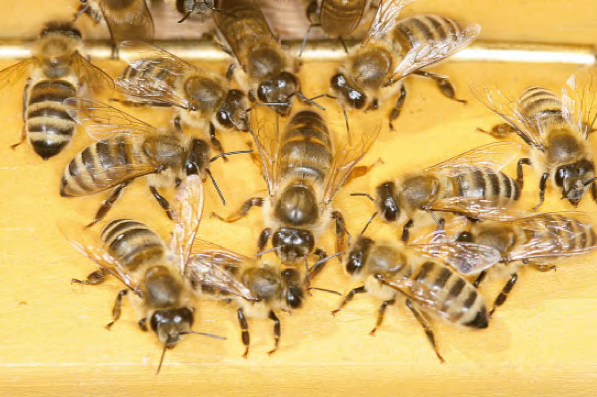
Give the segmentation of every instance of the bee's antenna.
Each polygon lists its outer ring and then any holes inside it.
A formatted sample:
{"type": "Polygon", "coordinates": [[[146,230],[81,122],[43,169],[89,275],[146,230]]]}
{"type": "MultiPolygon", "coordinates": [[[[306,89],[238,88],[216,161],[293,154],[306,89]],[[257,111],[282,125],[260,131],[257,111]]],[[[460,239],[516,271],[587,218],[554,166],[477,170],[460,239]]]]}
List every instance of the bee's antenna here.
{"type": "Polygon", "coordinates": [[[309,35],[312,28],[315,27],[322,26],[319,24],[310,24],[307,30],[304,38],[302,43],[300,52],[298,56],[300,59],[304,51],[308,38],[309,35]]]}
{"type": "Polygon", "coordinates": [[[315,287],[309,287],[308,290],[316,290],[330,293],[335,294],[341,296],[343,294],[338,291],[327,289],[315,287]]]}
{"type": "Polygon", "coordinates": [[[351,193],[350,196],[362,196],[366,197],[373,202],[375,202],[375,199],[372,198],[372,196],[366,193],[360,193],[356,192],[358,193],[351,193]]]}
{"type": "Polygon", "coordinates": [[[373,221],[376,217],[377,215],[377,211],[375,211],[366,224],[362,230],[360,234],[363,235],[369,226],[373,221]]]}
{"type": "Polygon", "coordinates": [[[156,374],[157,376],[160,372],[162,366],[166,351],[169,345],[170,341],[170,335],[169,335],[167,340],[164,344],[164,347],[161,356],[158,368],[157,369],[156,374]]]}
{"type": "Polygon", "coordinates": [[[210,170],[206,168],[206,172],[207,174],[210,178],[224,206],[226,206],[226,202],[224,197],[215,180],[210,170]]]}
{"type": "Polygon", "coordinates": [[[333,258],[344,254],[344,252],[339,252],[334,254],[333,254],[319,260],[313,264],[309,270],[313,269],[313,268],[322,264],[333,258]]]}
{"type": "Polygon", "coordinates": [[[281,246],[277,246],[267,250],[263,251],[255,254],[256,257],[259,257],[264,255],[268,253],[273,251],[278,250],[282,247],[281,246]]]}
{"type": "Polygon", "coordinates": [[[221,14],[230,16],[236,18],[238,18],[235,14],[224,11],[220,9],[214,8],[216,7],[210,7],[207,3],[206,5],[205,0],[202,1],[202,2],[205,6],[207,8],[215,12],[221,13],[221,14]]]}
{"type": "Polygon", "coordinates": [[[592,178],[582,184],[585,186],[587,186],[591,184],[596,181],[597,181],[597,177],[594,177],[592,178]]]}
{"type": "Polygon", "coordinates": [[[213,162],[219,158],[225,156],[233,155],[238,154],[252,153],[254,151],[252,150],[242,150],[240,151],[232,151],[234,152],[221,153],[215,156],[210,159],[210,162],[213,162]]]}
{"type": "Polygon", "coordinates": [[[182,23],[183,22],[191,15],[195,8],[195,6],[193,6],[193,8],[188,12],[184,15],[182,19],[178,21],[178,23],[182,23]]]}
{"type": "Polygon", "coordinates": [[[205,336],[221,340],[225,340],[228,338],[212,334],[195,331],[182,331],[184,332],[180,332],[179,335],[184,335],[193,334],[205,336]]]}
{"type": "Polygon", "coordinates": [[[320,105],[311,98],[306,97],[306,96],[299,91],[297,91],[290,96],[297,95],[303,102],[307,102],[311,104],[321,110],[323,111],[327,110],[322,106],[320,105]]]}

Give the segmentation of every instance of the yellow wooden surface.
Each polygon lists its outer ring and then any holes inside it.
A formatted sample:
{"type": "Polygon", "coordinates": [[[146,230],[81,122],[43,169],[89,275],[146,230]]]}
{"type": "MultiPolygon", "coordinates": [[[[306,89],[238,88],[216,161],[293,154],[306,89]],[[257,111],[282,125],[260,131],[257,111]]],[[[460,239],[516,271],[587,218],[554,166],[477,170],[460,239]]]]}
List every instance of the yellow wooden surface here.
{"type": "MultiPolygon", "coordinates": [[[[235,395],[243,397],[269,395],[396,395],[405,396],[474,395],[594,395],[597,367],[597,278],[593,259],[586,258],[547,274],[523,270],[518,286],[485,331],[473,332],[437,322],[433,323],[446,364],[439,364],[415,319],[401,306],[389,309],[386,323],[374,338],[369,336],[379,302],[362,295],[335,318],[329,314],[339,301],[332,295],[316,292],[303,310],[282,317],[282,347],[272,358],[265,355],[273,343],[269,321],[250,321],[252,347],[249,359],[240,358],[243,350],[233,308],[220,303],[199,301],[195,329],[229,337],[225,342],[190,336],[166,356],[161,375],[154,376],[161,350],[154,334],[139,331],[136,317],[126,305],[122,320],[110,331],[105,331],[114,297],[121,286],[114,279],[98,287],[70,286],[70,278],[85,276],[95,266],[69,246],[55,225],[64,216],[91,216],[102,198],[62,199],[58,193],[60,173],[71,157],[91,141],[80,131],[71,146],[60,155],[44,163],[26,144],[13,151],[8,146],[18,140],[21,127],[21,84],[0,95],[0,188],[0,309],[0,395],[235,395]]],[[[559,91],[566,78],[579,69],[569,66],[446,63],[435,69],[452,77],[460,95],[470,101],[467,106],[445,99],[429,81],[411,78],[406,106],[393,134],[385,128],[385,111],[366,115],[372,126],[383,120],[384,128],[365,164],[382,157],[385,164],[374,169],[369,177],[354,181],[341,192],[335,205],[345,213],[351,231],[356,232],[373,211],[368,201],[347,196],[352,191],[371,191],[377,183],[404,170],[427,166],[493,139],[475,132],[476,126],[488,127],[499,120],[471,97],[466,85],[489,82],[517,90],[534,83],[559,91]]],[[[483,25],[482,38],[595,43],[597,10],[592,1],[421,1],[411,8],[420,11],[436,11],[483,25]]],[[[0,35],[31,36],[47,18],[72,15],[74,1],[56,0],[51,2],[1,0],[0,35]]],[[[265,187],[248,157],[239,156],[228,163],[215,163],[212,169],[231,205],[223,210],[212,188],[207,186],[206,211],[226,212],[265,187]]],[[[229,227],[205,217],[199,237],[251,254],[262,226],[259,210],[247,219],[229,227]]],[[[166,238],[170,224],[141,181],[133,184],[111,213],[110,218],[129,217],[147,222],[166,238]]],[[[306,64],[300,75],[308,95],[325,92],[333,64],[306,64]]],[[[316,285],[345,291],[357,285],[344,276],[337,262],[330,262],[316,285]]],[[[535,202],[537,175],[528,173],[523,202],[529,207],[535,202]]],[[[249,136],[233,132],[222,139],[228,150],[244,148],[249,136]]],[[[341,114],[333,103],[326,103],[328,119],[333,128],[343,128],[341,114]]],[[[567,208],[554,190],[549,190],[545,210],[567,208]]],[[[391,236],[397,232],[376,222],[369,232],[376,236],[391,236]]],[[[492,301],[502,281],[491,281],[481,291],[492,301]]],[[[157,111],[143,118],[157,122],[168,119],[167,111],[157,111]]],[[[587,196],[578,208],[595,212],[595,204],[587,196]]],[[[123,65],[109,62],[100,65],[117,74],[123,65]]],[[[330,252],[334,248],[331,233],[322,242],[330,252]]],[[[2,69],[13,62],[1,62],[2,69]]]]}

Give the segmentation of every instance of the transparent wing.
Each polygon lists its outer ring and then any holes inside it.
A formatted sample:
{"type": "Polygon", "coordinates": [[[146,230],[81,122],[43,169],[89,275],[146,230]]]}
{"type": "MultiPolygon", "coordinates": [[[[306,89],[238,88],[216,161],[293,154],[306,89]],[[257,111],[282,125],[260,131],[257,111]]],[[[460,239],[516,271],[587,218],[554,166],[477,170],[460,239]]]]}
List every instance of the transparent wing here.
{"type": "Polygon", "coordinates": [[[75,121],[83,126],[88,134],[95,140],[103,140],[119,134],[129,135],[148,134],[154,134],[158,132],[156,128],[122,111],[101,102],[93,100],[81,98],[67,98],[64,103],[67,112],[75,121]]]}
{"type": "Polygon", "coordinates": [[[93,232],[90,228],[83,227],[80,223],[73,220],[64,219],[59,221],[59,229],[72,246],[82,254],[90,259],[106,271],[114,276],[125,284],[129,288],[137,293],[139,292],[139,281],[134,278],[125,268],[108,250],[101,242],[100,237],[93,232]]]}
{"type": "Polygon", "coordinates": [[[193,105],[175,86],[181,78],[190,74],[210,75],[212,74],[198,68],[168,52],[149,44],[136,41],[124,41],[119,46],[119,54],[132,68],[141,73],[136,74],[133,78],[128,78],[124,75],[117,79],[117,83],[119,90],[126,94],[150,101],[158,101],[187,109],[191,109],[193,105]]]}
{"type": "Polygon", "coordinates": [[[97,93],[106,90],[110,91],[110,95],[112,93],[115,87],[114,81],[108,74],[98,67],[94,65],[79,53],[75,53],[73,56],[73,68],[82,86],[90,88],[93,92],[97,93]]]}
{"type": "Polygon", "coordinates": [[[392,81],[397,81],[415,71],[424,67],[440,61],[459,51],[467,46],[475,40],[479,34],[481,29],[480,25],[477,24],[468,26],[456,33],[447,35],[446,39],[431,40],[410,49],[401,62],[396,67],[393,72],[392,81]]]}
{"type": "Polygon", "coordinates": [[[501,256],[500,252],[493,248],[488,246],[474,243],[456,242],[444,242],[446,243],[424,244],[409,244],[410,247],[425,255],[440,258],[461,274],[466,275],[470,275],[478,273],[489,268],[501,260],[501,256]]]}
{"type": "Polygon", "coordinates": [[[528,115],[521,103],[512,93],[508,94],[497,88],[483,87],[483,91],[471,86],[471,91],[475,97],[489,109],[498,115],[511,125],[524,142],[529,145],[543,150],[544,148],[541,138],[543,134],[543,126],[538,120],[528,115]]]}
{"type": "Polygon", "coordinates": [[[100,1],[100,6],[115,43],[125,40],[136,40],[149,41],[153,40],[154,34],[154,24],[149,10],[145,1],[139,1],[127,2],[127,9],[125,13],[118,10],[111,11],[107,3],[113,2],[100,1]]]}
{"type": "Polygon", "coordinates": [[[0,90],[8,86],[13,86],[23,78],[25,74],[28,74],[32,65],[34,64],[36,58],[31,58],[6,68],[0,71],[0,90]]]}
{"type": "Polygon", "coordinates": [[[401,11],[406,5],[417,0],[382,0],[379,5],[377,11],[366,38],[363,43],[364,45],[370,42],[374,42],[380,39],[392,30],[395,26],[401,11]]]}
{"type": "Polygon", "coordinates": [[[336,194],[341,188],[346,180],[350,175],[352,170],[365,155],[376,140],[381,130],[381,126],[378,126],[369,131],[361,130],[359,134],[354,134],[351,138],[352,143],[346,143],[339,151],[335,153],[330,173],[329,174],[325,183],[324,202],[326,204],[330,203],[336,194]]]}
{"type": "Polygon", "coordinates": [[[464,168],[478,167],[495,169],[499,171],[519,156],[522,148],[520,144],[513,142],[496,142],[478,147],[456,156],[433,166],[426,168],[424,172],[436,172],[448,176],[454,176],[462,173],[464,168]]]}
{"type": "Polygon", "coordinates": [[[198,175],[190,175],[185,178],[177,189],[172,208],[175,223],[171,240],[171,251],[178,260],[181,274],[185,274],[185,268],[189,259],[197,231],[199,227],[203,211],[204,197],[203,183],[201,179],[198,175]]]}
{"type": "Polygon", "coordinates": [[[426,209],[432,211],[451,212],[467,216],[478,219],[507,220],[512,220],[522,216],[526,213],[513,209],[517,201],[501,196],[496,196],[487,198],[467,197],[450,197],[436,200],[426,209]]]}
{"type": "Polygon", "coordinates": [[[256,146],[260,161],[261,172],[264,179],[268,186],[268,193],[270,197],[274,196],[280,181],[279,159],[280,153],[280,141],[278,128],[274,128],[265,122],[261,122],[256,133],[250,129],[250,132],[253,137],[256,146]]]}
{"type": "Polygon", "coordinates": [[[441,291],[430,289],[425,284],[409,278],[388,278],[378,277],[382,283],[400,292],[415,303],[425,311],[428,311],[434,313],[441,314],[441,310],[442,303],[438,296],[441,291]]]}
{"type": "Polygon", "coordinates": [[[564,118],[574,125],[575,123],[586,138],[593,131],[593,127],[597,118],[597,110],[596,91],[597,79],[592,75],[573,75],[566,81],[566,85],[562,90],[562,96],[563,112],[564,118]]]}

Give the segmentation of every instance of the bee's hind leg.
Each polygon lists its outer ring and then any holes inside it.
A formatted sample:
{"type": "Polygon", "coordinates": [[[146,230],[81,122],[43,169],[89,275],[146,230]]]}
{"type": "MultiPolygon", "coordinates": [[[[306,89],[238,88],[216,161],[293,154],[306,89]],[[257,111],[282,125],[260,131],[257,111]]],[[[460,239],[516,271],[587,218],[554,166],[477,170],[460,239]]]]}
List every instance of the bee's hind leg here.
{"type": "Polygon", "coordinates": [[[213,212],[212,211],[211,217],[229,223],[235,222],[245,217],[251,209],[251,208],[255,206],[262,207],[264,203],[264,199],[261,197],[254,197],[245,201],[237,212],[232,214],[227,217],[223,217],[213,212]]]}
{"type": "Polygon", "coordinates": [[[120,317],[121,313],[122,301],[123,297],[127,295],[129,291],[128,289],[124,289],[119,292],[115,301],[112,312],[113,317],[113,321],[112,321],[105,326],[109,330],[120,317]]]}
{"type": "Polygon", "coordinates": [[[162,208],[163,208],[167,215],[169,219],[173,219],[172,213],[171,211],[169,202],[162,196],[154,186],[150,186],[149,188],[151,193],[162,208]]]}
{"type": "Polygon", "coordinates": [[[425,71],[419,70],[412,73],[416,75],[433,79],[436,83],[438,87],[442,94],[448,98],[456,101],[462,103],[467,103],[467,101],[456,97],[455,90],[452,84],[447,76],[425,71]]]}
{"type": "Polygon", "coordinates": [[[509,294],[513,288],[518,278],[518,274],[514,273],[505,285],[500,293],[497,297],[494,303],[493,307],[489,313],[490,318],[493,315],[496,309],[504,304],[509,294]]]}
{"type": "Polygon", "coordinates": [[[245,359],[248,357],[250,342],[250,337],[248,325],[246,318],[242,309],[239,308],[237,311],[238,318],[241,329],[241,335],[242,341],[245,347],[245,351],[243,355],[245,359]]]}
{"type": "Polygon", "coordinates": [[[101,268],[91,273],[87,276],[87,278],[83,280],[77,279],[72,279],[70,284],[74,283],[86,285],[97,285],[102,284],[105,280],[106,274],[105,269],[101,268]]]}
{"type": "Polygon", "coordinates": [[[370,331],[370,336],[374,336],[376,332],[382,324],[384,319],[386,310],[388,306],[394,305],[396,303],[396,299],[394,297],[393,299],[387,300],[383,302],[380,306],[378,310],[378,316],[375,327],[370,331]]]}
{"type": "Polygon", "coordinates": [[[274,348],[267,353],[270,356],[278,350],[280,342],[281,336],[281,328],[280,321],[276,315],[273,311],[270,311],[268,317],[268,318],[274,322],[274,332],[275,344],[274,348]]]}
{"type": "Polygon", "coordinates": [[[121,197],[122,191],[129,183],[128,181],[120,184],[115,187],[108,198],[105,199],[100,207],[96,213],[94,220],[86,226],[88,227],[92,226],[98,222],[103,219],[108,212],[113,206],[116,201],[121,197]]]}
{"type": "Polygon", "coordinates": [[[406,302],[407,307],[411,310],[417,320],[421,325],[423,327],[428,339],[432,346],[437,356],[441,363],[445,362],[444,358],[441,355],[438,350],[434,334],[432,329],[428,321],[419,310],[413,304],[410,299],[407,299],[406,302]]]}

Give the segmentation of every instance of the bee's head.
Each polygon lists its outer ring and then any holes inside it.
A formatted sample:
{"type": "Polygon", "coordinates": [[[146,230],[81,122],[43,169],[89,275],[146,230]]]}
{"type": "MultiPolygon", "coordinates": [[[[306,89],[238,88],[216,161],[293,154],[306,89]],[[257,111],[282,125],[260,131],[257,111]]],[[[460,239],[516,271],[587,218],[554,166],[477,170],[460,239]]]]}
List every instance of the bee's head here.
{"type": "Polygon", "coordinates": [[[392,182],[385,182],[377,187],[377,200],[378,212],[381,219],[386,222],[396,222],[400,216],[400,210],[398,196],[398,192],[394,183],[392,182]]]}
{"type": "Polygon", "coordinates": [[[294,268],[288,268],[282,271],[282,295],[284,303],[289,309],[296,309],[301,307],[303,303],[304,293],[304,281],[299,271],[294,268]]]}
{"type": "Polygon", "coordinates": [[[216,116],[217,121],[224,129],[235,129],[241,131],[248,131],[249,129],[247,110],[249,106],[247,97],[244,92],[234,89],[229,90],[223,106],[217,111],[216,116]]]}
{"type": "Polygon", "coordinates": [[[346,273],[354,277],[358,277],[366,265],[369,254],[374,242],[370,238],[359,236],[357,240],[353,244],[349,250],[349,254],[344,257],[344,268],[346,273]]]}
{"type": "Polygon", "coordinates": [[[290,112],[293,98],[297,93],[299,89],[299,83],[298,79],[294,74],[287,72],[282,72],[274,77],[263,80],[259,85],[257,91],[258,99],[263,103],[277,103],[271,106],[282,116],[287,116],[290,112]]]}
{"type": "Polygon", "coordinates": [[[189,332],[193,324],[194,319],[193,312],[187,307],[182,308],[174,309],[156,310],[152,315],[150,319],[150,324],[151,328],[157,335],[161,343],[165,344],[170,349],[180,342],[182,335],[189,332]]]}
{"type": "Polygon", "coordinates": [[[332,95],[340,99],[340,101],[350,108],[359,109],[363,109],[367,103],[367,96],[363,93],[355,88],[343,73],[335,74],[331,79],[331,89],[332,95]]]}
{"type": "Polygon", "coordinates": [[[312,231],[283,227],[274,232],[272,239],[272,245],[279,248],[278,250],[282,263],[289,264],[295,264],[299,263],[314,250],[314,237],[312,231]]]}
{"type": "Polygon", "coordinates": [[[570,203],[576,207],[590,184],[593,183],[594,171],[594,164],[586,158],[575,163],[561,166],[557,168],[555,175],[555,181],[557,186],[561,187],[562,191],[562,198],[567,199],[570,203]]]}

